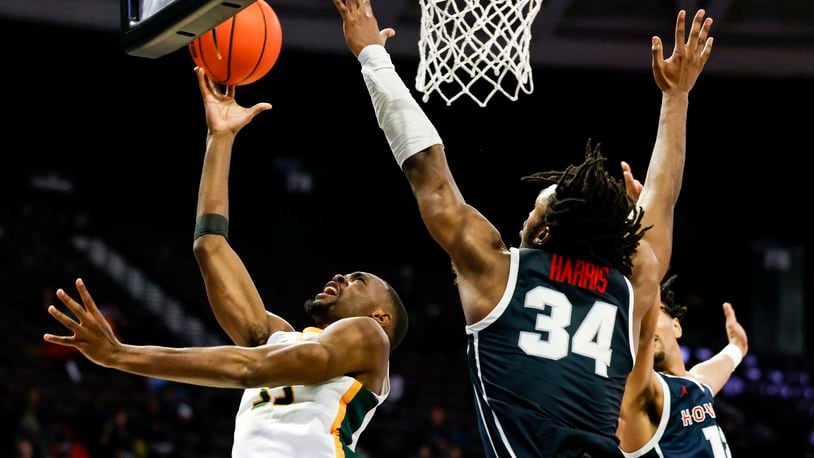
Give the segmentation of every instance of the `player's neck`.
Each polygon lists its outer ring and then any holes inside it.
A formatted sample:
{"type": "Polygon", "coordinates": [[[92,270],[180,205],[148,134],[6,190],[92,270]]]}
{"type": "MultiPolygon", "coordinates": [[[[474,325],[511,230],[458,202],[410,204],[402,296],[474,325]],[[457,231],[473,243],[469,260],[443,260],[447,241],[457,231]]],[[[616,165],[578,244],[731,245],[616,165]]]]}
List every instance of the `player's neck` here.
{"type": "Polygon", "coordinates": [[[686,376],[688,373],[684,364],[683,358],[680,352],[676,354],[671,355],[665,359],[660,369],[660,372],[670,375],[679,376],[686,376]]]}

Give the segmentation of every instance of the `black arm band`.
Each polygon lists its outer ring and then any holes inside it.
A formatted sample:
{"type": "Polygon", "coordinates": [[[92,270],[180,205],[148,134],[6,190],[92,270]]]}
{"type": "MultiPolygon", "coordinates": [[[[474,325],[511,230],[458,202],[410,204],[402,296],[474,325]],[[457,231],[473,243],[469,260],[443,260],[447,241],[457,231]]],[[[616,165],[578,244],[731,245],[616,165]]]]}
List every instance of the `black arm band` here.
{"type": "Polygon", "coordinates": [[[228,239],[228,219],[222,215],[218,214],[204,214],[197,217],[194,234],[194,241],[206,234],[220,235],[228,239]]]}

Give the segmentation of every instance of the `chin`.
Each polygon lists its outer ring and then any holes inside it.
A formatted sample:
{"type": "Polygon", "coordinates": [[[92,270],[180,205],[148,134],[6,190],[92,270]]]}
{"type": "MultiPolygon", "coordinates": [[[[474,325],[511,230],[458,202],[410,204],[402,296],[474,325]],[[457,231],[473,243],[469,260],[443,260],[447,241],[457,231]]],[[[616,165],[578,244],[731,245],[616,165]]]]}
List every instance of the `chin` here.
{"type": "Polygon", "coordinates": [[[654,369],[658,371],[658,370],[662,369],[662,366],[665,360],[666,354],[662,351],[657,351],[654,355],[654,369]]]}
{"type": "Polygon", "coordinates": [[[330,308],[332,304],[328,303],[321,299],[307,299],[304,304],[304,308],[307,313],[313,317],[320,316],[324,316],[330,308]]]}

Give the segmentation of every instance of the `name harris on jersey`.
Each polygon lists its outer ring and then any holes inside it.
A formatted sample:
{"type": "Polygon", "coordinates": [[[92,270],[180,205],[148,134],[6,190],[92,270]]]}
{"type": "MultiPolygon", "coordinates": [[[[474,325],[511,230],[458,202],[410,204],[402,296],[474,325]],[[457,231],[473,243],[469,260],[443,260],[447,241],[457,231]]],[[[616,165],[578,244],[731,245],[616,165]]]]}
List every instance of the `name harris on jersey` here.
{"type": "Polygon", "coordinates": [[[610,268],[601,266],[582,260],[575,260],[553,253],[548,277],[557,282],[564,283],[583,288],[587,288],[605,294],[608,282],[605,276],[610,268]]]}

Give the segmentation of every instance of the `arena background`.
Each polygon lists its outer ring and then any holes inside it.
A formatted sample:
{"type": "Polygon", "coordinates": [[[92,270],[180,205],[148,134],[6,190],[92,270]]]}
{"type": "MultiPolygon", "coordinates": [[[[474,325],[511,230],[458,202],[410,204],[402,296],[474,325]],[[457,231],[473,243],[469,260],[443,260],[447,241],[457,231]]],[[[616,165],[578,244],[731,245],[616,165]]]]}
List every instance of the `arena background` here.
{"type": "MultiPolygon", "coordinates": [[[[191,60],[185,49],[153,61],[123,54],[116,30],[71,19],[20,14],[5,0],[0,3],[0,40],[3,44],[0,185],[0,335],[4,346],[0,358],[0,456],[108,457],[223,457],[229,454],[234,415],[241,392],[167,384],[96,367],[77,354],[41,343],[41,335],[60,328],[44,311],[58,287],[72,290],[73,279],[82,276],[127,343],[175,345],[226,343],[226,337],[211,316],[191,247],[197,189],[206,129],[191,60]]],[[[231,241],[255,279],[267,306],[300,327],[308,323],[301,304],[336,272],[371,270],[392,282],[408,307],[412,323],[406,342],[393,356],[394,392],[361,438],[360,451],[371,457],[481,456],[464,357],[464,324],[446,255],[426,233],[409,189],[376,123],[357,63],[350,53],[286,46],[286,14],[278,11],[284,30],[283,54],[265,79],[236,91],[241,104],[269,101],[274,107],[243,130],[236,143],[231,176],[231,241]]],[[[814,72],[797,62],[797,72],[726,71],[727,29],[722,26],[710,64],[691,95],[686,173],[676,218],[673,270],[681,276],[675,287],[689,308],[683,341],[690,365],[726,345],[721,303],[731,300],[750,337],[750,354],[717,399],[716,410],[735,456],[814,456],[814,383],[811,379],[810,286],[811,133],[814,72]]],[[[642,179],[655,136],[660,97],[649,70],[649,35],[643,34],[640,58],[625,69],[580,63],[535,65],[535,92],[514,103],[497,97],[484,109],[465,99],[448,106],[434,98],[424,107],[444,138],[452,170],[467,200],[488,217],[512,246],[538,189],[519,182],[522,175],[579,161],[589,138],[600,143],[613,171],[625,159],[642,179]]],[[[773,45],[804,52],[814,50],[814,31],[773,45]]],[[[417,61],[407,53],[396,58],[397,70],[411,86],[417,61]]],[[[791,30],[814,23],[814,15],[789,18],[791,30]]],[[[670,43],[670,10],[658,32],[670,43]]],[[[763,66],[784,66],[783,56],[763,66]]],[[[339,17],[333,36],[341,41],[339,17]]],[[[755,59],[765,58],[756,44],[755,59]]],[[[733,44],[744,38],[732,32],[733,44]]]]}

